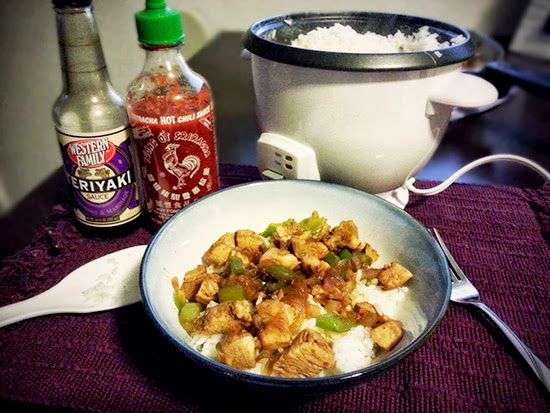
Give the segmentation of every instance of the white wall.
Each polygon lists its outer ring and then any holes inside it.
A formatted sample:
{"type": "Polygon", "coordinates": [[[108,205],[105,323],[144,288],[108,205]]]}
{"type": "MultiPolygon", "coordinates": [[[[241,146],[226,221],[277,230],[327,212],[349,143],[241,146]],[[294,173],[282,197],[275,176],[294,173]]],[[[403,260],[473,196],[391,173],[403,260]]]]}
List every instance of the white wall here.
{"type": "MultiPolygon", "coordinates": [[[[0,0],[0,46],[2,61],[0,68],[0,215],[6,212],[62,164],[51,120],[51,106],[61,89],[61,80],[55,28],[55,16],[50,2],[46,0],[0,0]]],[[[168,0],[169,5],[184,11],[184,25],[188,39],[184,49],[186,57],[190,57],[222,31],[245,31],[253,21],[272,15],[300,11],[325,11],[348,10],[381,11],[418,15],[446,21],[493,35],[512,35],[526,1],[522,0],[330,0],[259,0],[255,1],[235,0],[168,0]]],[[[114,85],[121,93],[140,70],[144,55],[137,45],[133,13],[142,8],[144,0],[94,0],[95,10],[107,62],[114,85]]]]}

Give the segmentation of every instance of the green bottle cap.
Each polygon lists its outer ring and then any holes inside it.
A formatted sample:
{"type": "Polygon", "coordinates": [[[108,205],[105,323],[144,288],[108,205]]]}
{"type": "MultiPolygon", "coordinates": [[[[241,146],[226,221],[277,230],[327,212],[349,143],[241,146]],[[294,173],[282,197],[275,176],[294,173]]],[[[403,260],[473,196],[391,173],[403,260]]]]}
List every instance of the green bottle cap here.
{"type": "Polygon", "coordinates": [[[179,12],[166,6],[166,0],[146,0],[146,8],[135,14],[135,18],[139,42],[146,45],[159,46],[177,44],[183,41],[184,35],[181,17],[179,12]]]}

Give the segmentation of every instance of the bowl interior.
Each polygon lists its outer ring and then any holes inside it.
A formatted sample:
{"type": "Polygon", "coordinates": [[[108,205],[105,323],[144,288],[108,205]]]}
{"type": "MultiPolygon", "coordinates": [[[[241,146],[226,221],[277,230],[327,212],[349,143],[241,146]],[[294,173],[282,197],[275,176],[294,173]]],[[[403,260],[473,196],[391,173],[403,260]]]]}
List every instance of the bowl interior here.
{"type": "MultiPolygon", "coordinates": [[[[403,321],[406,332],[404,339],[391,351],[380,357],[370,366],[360,371],[359,375],[372,374],[388,367],[414,350],[425,340],[443,316],[447,306],[450,292],[448,269],[440,251],[427,231],[406,213],[381,199],[353,189],[337,185],[311,181],[270,181],[243,185],[227,189],[208,196],[190,206],[173,217],[157,234],[147,249],[142,265],[140,280],[143,300],[146,308],[163,333],[190,357],[226,375],[234,375],[246,381],[274,384],[289,383],[304,380],[296,379],[280,379],[241,372],[206,358],[193,350],[186,343],[186,333],[179,324],[170,279],[176,275],[181,280],[185,273],[201,262],[201,257],[208,247],[224,233],[246,228],[261,232],[270,222],[280,222],[292,217],[298,219],[306,218],[315,210],[333,226],[346,219],[352,219],[358,227],[360,239],[369,242],[380,254],[379,264],[397,261],[411,270],[416,277],[408,285],[410,292],[398,318],[403,321]]],[[[356,377],[359,373],[355,372],[332,377],[356,377]]],[[[308,380],[325,382],[334,380],[330,377],[308,380]]]]}

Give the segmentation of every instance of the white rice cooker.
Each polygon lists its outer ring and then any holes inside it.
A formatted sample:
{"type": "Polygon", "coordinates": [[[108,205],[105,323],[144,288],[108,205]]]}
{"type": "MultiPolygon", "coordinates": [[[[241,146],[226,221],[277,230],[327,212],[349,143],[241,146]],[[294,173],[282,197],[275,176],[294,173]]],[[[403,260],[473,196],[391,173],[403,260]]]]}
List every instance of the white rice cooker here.
{"type": "Polygon", "coordinates": [[[468,32],[456,26],[433,20],[409,16],[367,12],[361,13],[313,14],[294,14],[269,18],[253,24],[244,37],[244,46],[250,52],[256,101],[256,111],[261,135],[257,143],[257,159],[260,172],[267,178],[313,179],[339,183],[382,196],[404,207],[408,200],[408,192],[404,186],[429,160],[439,145],[454,107],[472,108],[488,105],[497,99],[497,90],[488,82],[478,77],[461,72],[461,63],[473,56],[475,47],[468,32]],[[348,25],[360,33],[369,31],[384,35],[400,32],[410,34],[425,26],[443,42],[461,35],[466,39],[463,43],[442,49],[410,53],[376,54],[326,52],[292,47],[289,42],[299,35],[319,27],[329,27],[336,23],[348,25]]]}

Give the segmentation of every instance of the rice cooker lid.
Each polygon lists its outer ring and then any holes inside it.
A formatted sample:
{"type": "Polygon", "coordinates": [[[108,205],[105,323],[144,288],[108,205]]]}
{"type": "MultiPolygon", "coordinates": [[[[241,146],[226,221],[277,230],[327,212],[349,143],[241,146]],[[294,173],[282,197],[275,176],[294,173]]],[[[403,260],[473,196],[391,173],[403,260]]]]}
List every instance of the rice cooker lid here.
{"type": "Polygon", "coordinates": [[[420,17],[394,14],[362,12],[347,12],[345,13],[309,13],[291,14],[267,18],[252,25],[244,36],[243,43],[245,48],[253,54],[274,61],[298,66],[332,70],[355,71],[395,71],[429,69],[463,62],[473,56],[476,47],[468,32],[461,28],[447,23],[420,17]],[[299,35],[320,27],[329,27],[337,23],[350,26],[360,34],[369,31],[384,35],[393,34],[398,30],[409,36],[424,26],[428,27],[430,33],[437,33],[439,42],[448,41],[461,34],[466,39],[463,43],[446,48],[419,52],[395,53],[349,53],[321,51],[301,48],[291,46],[291,41],[299,35]]]}

